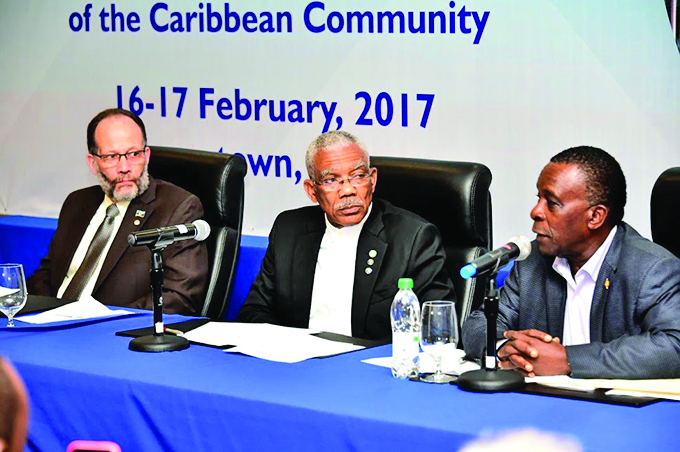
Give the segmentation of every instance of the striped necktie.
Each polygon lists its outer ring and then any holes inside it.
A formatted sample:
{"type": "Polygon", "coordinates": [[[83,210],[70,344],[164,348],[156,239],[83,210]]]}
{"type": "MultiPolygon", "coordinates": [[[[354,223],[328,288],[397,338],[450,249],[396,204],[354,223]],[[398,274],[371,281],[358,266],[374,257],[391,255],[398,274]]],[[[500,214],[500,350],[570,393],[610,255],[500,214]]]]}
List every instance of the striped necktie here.
{"type": "Polygon", "coordinates": [[[115,204],[111,204],[106,211],[106,216],[96,232],[89,246],[84,259],[62,296],[65,299],[76,300],[80,299],[83,291],[87,285],[101,257],[103,250],[108,242],[114,227],[114,219],[119,213],[119,209],[115,204]]]}

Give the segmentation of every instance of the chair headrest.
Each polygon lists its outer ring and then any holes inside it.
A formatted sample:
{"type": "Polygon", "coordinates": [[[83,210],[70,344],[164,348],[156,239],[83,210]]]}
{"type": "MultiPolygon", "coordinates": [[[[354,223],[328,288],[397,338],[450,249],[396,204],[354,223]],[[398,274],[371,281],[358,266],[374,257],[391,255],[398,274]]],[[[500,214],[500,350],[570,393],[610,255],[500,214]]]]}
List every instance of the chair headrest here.
{"type": "Polygon", "coordinates": [[[491,201],[489,191],[492,177],[489,168],[482,164],[467,162],[458,162],[386,157],[371,157],[371,166],[378,168],[378,178],[375,196],[417,214],[435,225],[446,225],[445,230],[440,226],[440,231],[445,246],[452,243],[461,246],[480,246],[488,249],[491,245],[491,201]]]}
{"type": "Polygon", "coordinates": [[[151,146],[151,155],[149,163],[149,172],[151,176],[174,184],[196,195],[202,201],[207,221],[213,226],[227,226],[237,230],[240,226],[242,211],[241,205],[243,197],[243,178],[246,172],[246,161],[240,157],[229,154],[158,146],[151,146]]]}
{"type": "Polygon", "coordinates": [[[677,235],[680,230],[680,207],[680,167],[673,167],[663,172],[657,180],[653,188],[651,198],[651,229],[653,241],[659,244],[667,249],[680,258],[680,236],[677,235]]]}

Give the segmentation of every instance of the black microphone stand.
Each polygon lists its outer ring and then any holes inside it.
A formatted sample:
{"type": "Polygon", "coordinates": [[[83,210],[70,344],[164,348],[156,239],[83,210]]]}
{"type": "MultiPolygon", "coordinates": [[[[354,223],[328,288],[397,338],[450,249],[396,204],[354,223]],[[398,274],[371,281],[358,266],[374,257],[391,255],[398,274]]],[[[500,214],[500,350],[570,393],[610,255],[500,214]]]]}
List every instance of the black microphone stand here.
{"type": "Polygon", "coordinates": [[[170,232],[163,235],[153,244],[148,245],[151,252],[152,261],[151,276],[151,286],[153,299],[154,331],[153,335],[149,335],[136,338],[131,341],[128,348],[133,351],[146,352],[157,352],[181,350],[188,348],[190,344],[186,338],[178,336],[165,334],[163,320],[163,299],[162,290],[164,282],[163,263],[161,253],[167,246],[174,241],[174,235],[170,232]]]}
{"type": "Polygon", "coordinates": [[[499,306],[499,298],[496,280],[497,269],[488,275],[484,304],[484,308],[487,325],[487,355],[484,360],[482,369],[463,373],[457,380],[458,387],[466,391],[477,392],[506,392],[521,388],[525,384],[523,376],[515,371],[503,370],[499,368],[496,350],[497,334],[497,322],[499,306]]]}

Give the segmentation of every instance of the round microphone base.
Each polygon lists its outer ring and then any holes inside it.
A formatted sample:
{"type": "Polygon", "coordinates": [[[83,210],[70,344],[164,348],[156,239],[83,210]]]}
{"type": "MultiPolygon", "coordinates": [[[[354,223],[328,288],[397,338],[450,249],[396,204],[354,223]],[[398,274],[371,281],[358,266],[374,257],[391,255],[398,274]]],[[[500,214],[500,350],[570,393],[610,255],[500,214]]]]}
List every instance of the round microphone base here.
{"type": "Polygon", "coordinates": [[[152,335],[139,337],[132,340],[129,345],[129,350],[141,352],[153,352],[176,351],[186,349],[188,348],[190,344],[188,340],[182,337],[162,334],[164,335],[152,335]]]}
{"type": "Polygon", "coordinates": [[[524,377],[520,374],[514,371],[504,370],[493,370],[479,369],[481,370],[469,371],[460,375],[456,383],[459,388],[466,391],[475,392],[485,392],[489,393],[496,392],[507,392],[522,388],[525,384],[524,377]]]}

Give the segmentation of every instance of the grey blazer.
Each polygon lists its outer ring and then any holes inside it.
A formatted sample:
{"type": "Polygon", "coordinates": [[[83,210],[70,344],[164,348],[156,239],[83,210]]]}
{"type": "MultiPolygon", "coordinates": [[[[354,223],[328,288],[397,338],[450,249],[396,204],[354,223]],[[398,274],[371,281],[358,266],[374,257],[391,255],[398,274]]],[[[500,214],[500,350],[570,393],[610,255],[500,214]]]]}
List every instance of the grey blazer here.
{"type": "MultiPolygon", "coordinates": [[[[572,376],[580,378],[680,378],[680,260],[663,248],[642,237],[631,226],[621,222],[599,273],[592,301],[590,327],[591,343],[565,347],[572,370],[572,376]]],[[[521,330],[535,328],[556,337],[562,338],[566,297],[566,281],[552,269],[553,258],[542,257],[534,241],[530,257],[515,265],[501,291],[497,334],[500,339],[505,330],[521,330]]],[[[480,357],[485,350],[485,317],[480,309],[469,316],[463,327],[463,342],[468,355],[480,357]]]]}

